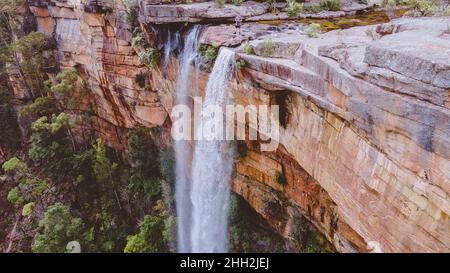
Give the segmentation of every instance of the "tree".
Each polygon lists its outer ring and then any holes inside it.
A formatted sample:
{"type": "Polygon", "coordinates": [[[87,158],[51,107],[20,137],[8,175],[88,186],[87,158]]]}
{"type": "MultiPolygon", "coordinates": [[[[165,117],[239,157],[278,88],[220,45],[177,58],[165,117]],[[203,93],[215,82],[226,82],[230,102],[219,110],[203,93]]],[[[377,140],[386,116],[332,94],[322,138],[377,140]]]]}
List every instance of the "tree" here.
{"type": "Polygon", "coordinates": [[[32,124],[31,147],[29,150],[29,158],[34,161],[45,162],[45,170],[48,175],[56,178],[69,172],[72,168],[71,163],[72,150],[70,146],[70,141],[68,135],[68,129],[70,125],[69,117],[64,113],[62,113],[57,116],[55,115],[50,119],[45,116],[38,119],[32,124]]]}
{"type": "Polygon", "coordinates": [[[128,135],[128,157],[131,165],[130,180],[130,185],[133,189],[142,190],[150,197],[154,197],[160,193],[160,186],[159,179],[161,175],[159,160],[158,150],[150,134],[141,128],[131,131],[128,135]]]}
{"type": "Polygon", "coordinates": [[[61,253],[65,252],[67,243],[71,241],[77,241],[81,244],[85,242],[83,232],[83,224],[80,218],[74,218],[67,207],[60,203],[56,203],[55,205],[49,206],[43,218],[39,223],[39,228],[34,240],[32,247],[32,251],[36,253],[61,253]]]}
{"type": "Polygon", "coordinates": [[[139,233],[135,235],[131,235],[127,237],[127,243],[124,250],[125,253],[154,253],[165,252],[168,250],[166,242],[163,235],[163,231],[165,227],[164,220],[161,216],[157,216],[145,215],[143,221],[140,225],[140,229],[139,233]]]}
{"type": "Polygon", "coordinates": [[[8,71],[13,73],[20,78],[20,83],[27,92],[30,97],[34,98],[39,91],[41,95],[44,88],[43,84],[46,76],[43,70],[44,57],[42,53],[50,48],[52,43],[43,33],[35,32],[29,33],[29,25],[28,16],[20,13],[22,5],[26,2],[22,0],[0,0],[0,62],[5,62],[10,64],[8,71]]]}

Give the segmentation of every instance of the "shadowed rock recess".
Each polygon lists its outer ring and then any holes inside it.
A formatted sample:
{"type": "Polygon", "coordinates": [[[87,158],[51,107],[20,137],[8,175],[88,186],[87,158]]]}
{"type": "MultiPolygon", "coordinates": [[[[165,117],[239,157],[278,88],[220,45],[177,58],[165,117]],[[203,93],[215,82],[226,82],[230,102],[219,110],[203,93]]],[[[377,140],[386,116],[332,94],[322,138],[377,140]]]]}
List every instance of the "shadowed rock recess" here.
{"type": "MultiPolygon", "coordinates": [[[[127,131],[149,127],[155,132],[160,153],[175,146],[170,134],[172,120],[170,114],[177,101],[177,82],[182,51],[188,31],[199,23],[198,54],[188,69],[187,93],[191,105],[195,96],[205,96],[208,80],[220,50],[233,50],[236,67],[227,79],[226,97],[241,105],[280,105],[280,134],[278,150],[271,152],[261,152],[260,141],[238,141],[230,183],[233,196],[247,214],[236,212],[230,221],[229,251],[436,252],[450,252],[450,20],[449,16],[384,18],[369,25],[357,20],[359,14],[385,11],[363,1],[342,1],[340,10],[316,12],[306,8],[320,1],[311,0],[304,4],[304,12],[293,18],[286,15],[286,3],[277,3],[278,14],[264,1],[245,1],[239,7],[228,2],[222,7],[215,2],[198,0],[188,2],[148,0],[132,1],[32,0],[24,1],[18,16],[32,17],[34,30],[54,40],[55,48],[48,52],[55,61],[45,75],[54,81],[57,73],[74,67],[87,90],[78,108],[70,114],[76,121],[71,132],[79,144],[85,141],[82,117],[89,112],[93,135],[120,154],[129,150],[127,131]],[[312,33],[311,26],[301,20],[344,20],[352,15],[346,28],[312,33]],[[245,228],[262,247],[247,246],[235,236],[245,228]],[[312,241],[304,236],[318,237],[319,250],[298,245],[312,241]],[[245,19],[240,34],[235,34],[234,19],[239,15],[245,19]],[[253,223],[238,221],[247,215],[257,218],[253,223]],[[263,237],[273,238],[271,246],[265,245],[263,237]]],[[[14,94],[14,109],[18,110],[31,98],[19,77],[19,71],[9,68],[7,81],[14,94]]],[[[14,223],[26,221],[5,209],[5,233],[0,239],[3,252],[14,240],[14,223]]],[[[190,170],[196,143],[183,146],[189,150],[186,164],[190,170]]],[[[30,121],[19,118],[21,133],[26,138],[30,121]]],[[[128,234],[138,234],[140,218],[133,221],[128,234]]],[[[58,199],[77,208],[71,197],[72,193],[58,199]]],[[[43,219],[45,209],[36,207],[36,219],[43,219]]],[[[0,164],[7,159],[2,147],[0,164]]],[[[144,214],[155,213],[155,209],[147,207],[144,214]]],[[[5,201],[9,189],[0,190],[5,201]]],[[[36,230],[32,230],[28,239],[32,241],[36,230]]],[[[0,206],[9,206],[3,199],[0,206]]]]}

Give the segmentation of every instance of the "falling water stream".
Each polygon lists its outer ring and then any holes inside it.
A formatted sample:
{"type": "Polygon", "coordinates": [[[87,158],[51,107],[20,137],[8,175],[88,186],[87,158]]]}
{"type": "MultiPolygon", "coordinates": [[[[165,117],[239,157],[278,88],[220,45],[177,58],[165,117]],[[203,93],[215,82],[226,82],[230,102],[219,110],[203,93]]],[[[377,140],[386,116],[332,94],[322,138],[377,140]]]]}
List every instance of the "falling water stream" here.
{"type": "MultiPolygon", "coordinates": [[[[200,140],[196,143],[193,157],[191,198],[192,206],[191,239],[191,252],[227,252],[227,247],[228,198],[229,200],[230,188],[229,183],[232,170],[233,158],[233,150],[229,142],[221,140],[200,140]]],[[[206,109],[207,107],[216,105],[221,107],[228,103],[228,77],[232,69],[234,57],[234,52],[223,47],[220,51],[208,80],[203,103],[202,110],[206,109]]],[[[213,139],[217,131],[211,130],[206,130],[199,127],[197,133],[202,133],[203,139],[213,139]]],[[[204,125],[210,122],[218,121],[216,116],[202,115],[201,121],[204,125]]]]}
{"type": "MultiPolygon", "coordinates": [[[[181,140],[179,141],[175,141],[175,155],[176,161],[175,165],[176,183],[176,204],[178,220],[178,252],[190,252],[191,248],[190,243],[191,212],[192,208],[190,197],[191,193],[190,187],[191,183],[191,178],[190,169],[188,164],[191,160],[191,155],[189,151],[189,144],[185,141],[181,140]]],[[[188,105],[189,82],[193,80],[190,76],[191,65],[195,60],[197,55],[199,26],[194,26],[188,33],[185,42],[184,48],[179,58],[180,62],[176,87],[176,96],[177,104],[181,104],[188,105]]]]}
{"type": "MultiPolygon", "coordinates": [[[[176,173],[176,199],[178,222],[178,252],[227,252],[227,232],[228,202],[230,191],[229,183],[232,170],[233,156],[233,150],[229,142],[218,140],[199,140],[195,143],[193,155],[190,151],[189,143],[185,141],[175,141],[176,173]],[[192,161],[192,169],[187,163],[192,161]]],[[[177,92],[176,96],[177,104],[189,105],[188,100],[189,87],[196,86],[198,68],[196,63],[194,73],[192,73],[192,65],[196,62],[198,44],[199,26],[194,26],[187,34],[182,52],[180,56],[180,63],[176,88],[177,92]]],[[[224,106],[228,99],[227,93],[228,81],[227,77],[232,69],[234,53],[227,49],[221,49],[209,78],[204,97],[203,108],[213,105],[224,106]]],[[[204,131],[200,125],[196,134],[201,134],[208,139],[213,132],[204,131]]],[[[201,116],[202,124],[212,121],[213,117],[201,116]]]]}

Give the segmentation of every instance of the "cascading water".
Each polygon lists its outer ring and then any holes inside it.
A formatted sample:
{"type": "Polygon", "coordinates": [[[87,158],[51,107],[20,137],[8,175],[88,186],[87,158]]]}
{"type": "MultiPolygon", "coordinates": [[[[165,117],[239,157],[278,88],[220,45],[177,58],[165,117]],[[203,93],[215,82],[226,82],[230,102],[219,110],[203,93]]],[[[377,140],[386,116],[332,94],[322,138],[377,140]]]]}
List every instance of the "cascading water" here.
{"type": "MultiPolygon", "coordinates": [[[[189,147],[186,141],[181,140],[179,141],[175,141],[175,152],[176,164],[175,168],[176,180],[176,204],[178,220],[178,252],[191,252],[190,239],[191,215],[192,207],[190,197],[191,192],[190,169],[187,163],[191,161],[191,156],[189,147]]],[[[188,105],[188,89],[192,80],[189,76],[190,76],[191,65],[195,60],[197,53],[198,44],[197,44],[200,27],[195,25],[188,33],[185,42],[184,48],[180,56],[180,63],[176,87],[176,96],[177,104],[181,104],[188,105]]]]}
{"type": "Polygon", "coordinates": [[[178,47],[180,39],[180,33],[181,32],[177,31],[173,33],[170,28],[168,28],[167,31],[167,41],[163,49],[163,65],[166,66],[168,65],[170,58],[170,54],[178,47]]]}
{"type": "MultiPolygon", "coordinates": [[[[215,139],[217,132],[206,130],[200,126],[196,134],[202,133],[203,140],[199,140],[196,144],[193,157],[191,199],[192,204],[191,235],[191,252],[227,252],[227,245],[228,202],[230,191],[230,178],[232,170],[233,158],[233,150],[230,143],[224,140],[205,140],[208,139],[215,139]]],[[[202,111],[210,106],[225,106],[228,101],[228,77],[234,63],[234,52],[223,47],[220,51],[209,78],[202,107],[202,111]]],[[[217,117],[202,115],[201,120],[202,124],[217,121],[217,117]]]]}

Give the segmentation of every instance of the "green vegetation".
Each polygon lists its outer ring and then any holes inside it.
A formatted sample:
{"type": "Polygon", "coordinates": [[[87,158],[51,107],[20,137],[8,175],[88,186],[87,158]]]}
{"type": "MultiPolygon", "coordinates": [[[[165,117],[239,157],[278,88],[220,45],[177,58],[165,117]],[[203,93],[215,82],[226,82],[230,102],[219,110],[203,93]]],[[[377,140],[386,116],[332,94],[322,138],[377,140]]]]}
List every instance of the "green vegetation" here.
{"type": "Polygon", "coordinates": [[[217,7],[221,8],[225,5],[226,1],[227,0],[215,0],[215,2],[217,6],[217,7]]]}
{"type": "Polygon", "coordinates": [[[42,253],[61,253],[65,252],[67,243],[71,241],[78,241],[81,245],[84,241],[83,230],[84,226],[80,218],[74,218],[67,207],[60,203],[56,203],[55,205],[49,206],[43,218],[39,223],[39,228],[34,240],[32,247],[33,252],[42,253]]]}
{"type": "Polygon", "coordinates": [[[146,45],[146,41],[143,33],[140,31],[135,30],[136,33],[134,35],[132,39],[132,44],[131,42],[132,47],[144,47],[146,45]]]}
{"type": "Polygon", "coordinates": [[[2,167],[5,172],[16,171],[14,170],[23,171],[26,169],[26,164],[24,164],[21,160],[16,157],[12,157],[7,161],[3,163],[2,167]]]}
{"type": "Polygon", "coordinates": [[[244,43],[243,48],[243,52],[248,55],[252,55],[254,54],[254,50],[251,44],[248,41],[244,43]]]}
{"type": "Polygon", "coordinates": [[[289,54],[293,56],[294,56],[299,48],[299,46],[295,45],[291,45],[290,47],[289,45],[288,52],[289,54]]]}
{"type": "Polygon", "coordinates": [[[231,194],[229,206],[229,221],[230,225],[229,230],[229,248],[230,252],[240,253],[243,252],[284,252],[284,244],[283,239],[268,228],[268,225],[262,217],[241,197],[235,194],[231,194]]]}
{"type": "Polygon", "coordinates": [[[164,230],[165,226],[163,218],[159,216],[146,215],[140,225],[140,229],[139,233],[135,235],[131,235],[127,237],[127,243],[124,249],[124,253],[150,253],[167,252],[167,245],[162,232],[164,230]]]}
{"type": "Polygon", "coordinates": [[[30,215],[35,204],[34,202],[30,202],[23,206],[22,212],[22,216],[25,217],[29,216],[30,215]]]}
{"type": "Polygon", "coordinates": [[[294,241],[298,250],[303,253],[332,253],[337,251],[334,248],[320,232],[314,228],[314,227],[305,217],[300,215],[293,216],[293,225],[295,228],[291,236],[294,241]]]}
{"type": "Polygon", "coordinates": [[[161,174],[163,179],[173,185],[175,182],[175,170],[174,172],[175,164],[175,157],[174,152],[172,148],[168,147],[169,148],[165,148],[160,151],[160,160],[159,158],[160,164],[161,174]]]}
{"type": "Polygon", "coordinates": [[[318,3],[316,3],[309,6],[305,8],[306,11],[314,13],[318,13],[322,11],[337,11],[341,10],[341,5],[340,0],[325,0],[318,3]]]}
{"type": "Polygon", "coordinates": [[[239,71],[240,70],[244,69],[247,65],[248,64],[244,61],[246,60],[241,59],[237,59],[239,60],[236,60],[236,67],[239,71]]]}
{"type": "Polygon", "coordinates": [[[243,0],[232,0],[233,5],[238,6],[243,5],[241,4],[245,1],[243,0]]]}
{"type": "Polygon", "coordinates": [[[317,38],[318,36],[318,34],[321,28],[319,24],[315,23],[311,23],[304,31],[310,39],[311,38],[317,38]]]}
{"type": "Polygon", "coordinates": [[[146,82],[145,75],[141,73],[137,74],[136,74],[134,79],[136,83],[137,83],[139,87],[144,88],[146,84],[146,82]]]}
{"type": "Polygon", "coordinates": [[[48,116],[56,113],[57,111],[56,106],[56,102],[54,98],[49,96],[45,96],[43,97],[39,97],[32,103],[26,105],[21,109],[19,113],[21,117],[32,117],[34,118],[44,116],[48,116]]]}
{"type": "Polygon", "coordinates": [[[303,10],[303,4],[297,2],[297,0],[287,0],[287,15],[290,17],[297,17],[303,10]]]}
{"type": "Polygon", "coordinates": [[[131,131],[128,135],[128,157],[131,165],[130,176],[130,188],[141,191],[150,197],[156,197],[160,192],[160,185],[159,178],[161,177],[160,170],[158,149],[149,133],[145,129],[142,128],[131,131]]]}
{"type": "Polygon", "coordinates": [[[438,7],[435,2],[436,1],[430,0],[402,0],[401,3],[402,5],[406,5],[421,13],[422,15],[427,16],[431,15],[436,12],[438,11],[438,7]]]}
{"type": "Polygon", "coordinates": [[[24,201],[22,197],[20,196],[19,189],[16,187],[14,187],[8,192],[7,199],[11,204],[22,204],[24,201]]]}
{"type": "Polygon", "coordinates": [[[31,145],[29,152],[29,156],[31,160],[43,163],[44,161],[46,163],[44,169],[48,175],[52,176],[52,177],[64,175],[67,171],[71,169],[71,165],[70,158],[73,151],[70,145],[70,140],[68,136],[68,129],[70,126],[70,121],[68,116],[63,112],[57,116],[53,115],[51,119],[45,116],[38,119],[32,124],[31,145]]]}
{"type": "Polygon", "coordinates": [[[261,55],[261,56],[266,57],[270,57],[274,52],[274,46],[272,38],[268,37],[270,38],[265,38],[261,45],[261,51],[260,49],[261,55]]]}
{"type": "Polygon", "coordinates": [[[326,0],[321,2],[320,5],[322,9],[322,10],[333,11],[337,11],[341,10],[341,5],[340,0],[326,0]]]}
{"type": "Polygon", "coordinates": [[[133,30],[139,26],[138,20],[138,16],[139,8],[137,0],[122,0],[123,4],[124,3],[126,10],[125,9],[127,21],[130,23],[131,27],[133,30]]]}
{"type": "Polygon", "coordinates": [[[212,45],[202,44],[199,46],[199,51],[200,55],[208,60],[208,61],[213,62],[214,62],[217,57],[218,53],[218,49],[212,45]]]}
{"type": "Polygon", "coordinates": [[[157,49],[153,48],[149,47],[151,48],[148,48],[144,51],[139,53],[138,55],[140,60],[148,69],[152,70],[156,68],[158,63],[159,53],[157,49]]]}

